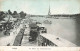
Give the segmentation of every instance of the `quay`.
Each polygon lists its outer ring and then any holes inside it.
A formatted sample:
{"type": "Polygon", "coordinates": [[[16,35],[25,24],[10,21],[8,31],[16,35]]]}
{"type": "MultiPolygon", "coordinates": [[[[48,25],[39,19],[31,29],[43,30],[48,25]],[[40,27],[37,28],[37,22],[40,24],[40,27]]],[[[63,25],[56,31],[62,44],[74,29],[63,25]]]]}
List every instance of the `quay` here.
{"type": "Polygon", "coordinates": [[[43,33],[45,34],[40,34],[39,37],[40,40],[38,40],[39,42],[39,46],[49,46],[62,47],[74,47],[78,46],[74,44],[67,40],[57,36],[50,34],[49,34],[43,33]],[[42,40],[42,41],[41,42],[41,40],[42,40]]]}
{"type": "Polygon", "coordinates": [[[21,23],[19,26],[15,25],[14,24],[14,29],[10,30],[10,35],[5,37],[1,37],[0,40],[0,46],[13,46],[14,42],[14,41],[16,37],[20,31],[21,28],[23,27],[21,23]]]}
{"type": "MultiPolygon", "coordinates": [[[[4,38],[2,37],[2,38],[0,38],[0,47],[2,44],[3,46],[52,46],[52,47],[77,47],[77,45],[75,45],[75,44],[67,40],[60,37],[56,36],[54,34],[48,34],[47,31],[46,31],[47,29],[45,28],[45,26],[43,26],[43,24],[40,25],[37,25],[35,26],[35,23],[34,26],[32,26],[32,28],[29,26],[29,24],[26,23],[25,24],[23,23],[24,21],[21,21],[22,23],[20,23],[19,27],[16,28],[16,27],[13,30],[11,30],[11,32],[10,32],[10,36],[8,36],[4,38]],[[30,40],[31,39],[31,36],[30,36],[30,31],[37,32],[38,35],[35,40],[30,40]],[[37,29],[40,29],[40,30],[37,30],[37,29]],[[39,26],[37,27],[37,26],[39,26]],[[41,26],[42,25],[42,26],[41,26]]],[[[35,33],[32,33],[33,35],[35,35],[35,33]]],[[[31,24],[32,25],[32,24],[31,24]]],[[[34,36],[35,37],[35,36],[34,36]]],[[[32,39],[33,39],[33,38],[32,39]]]]}
{"type": "Polygon", "coordinates": [[[13,47],[14,46],[20,46],[21,45],[22,37],[23,39],[24,29],[23,30],[22,28],[16,37],[14,41],[13,47]]]}
{"type": "MultiPolygon", "coordinates": [[[[52,34],[48,34],[48,33],[44,31],[44,29],[39,31],[41,32],[39,33],[37,38],[36,41],[29,42],[29,39],[30,35],[29,37],[30,31],[29,25],[26,29],[25,27],[25,29],[22,41],[21,46],[47,46],[60,47],[76,47],[78,46],[73,43],[67,40],[60,37],[56,36],[52,34]]],[[[44,27],[43,25],[42,28],[44,27]]],[[[40,24],[40,26],[41,26],[41,25],[40,24]]]]}

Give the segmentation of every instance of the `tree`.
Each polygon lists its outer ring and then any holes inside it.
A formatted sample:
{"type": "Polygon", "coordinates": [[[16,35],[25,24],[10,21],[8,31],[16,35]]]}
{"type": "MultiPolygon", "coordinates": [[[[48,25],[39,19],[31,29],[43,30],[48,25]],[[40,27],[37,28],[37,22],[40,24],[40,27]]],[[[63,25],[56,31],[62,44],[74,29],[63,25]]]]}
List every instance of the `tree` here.
{"type": "Polygon", "coordinates": [[[11,16],[12,14],[12,13],[9,9],[8,12],[11,16]]]}
{"type": "Polygon", "coordinates": [[[17,11],[14,11],[13,15],[17,15],[18,14],[17,11]]]}
{"type": "Polygon", "coordinates": [[[25,18],[26,14],[27,13],[25,13],[22,11],[19,13],[21,18],[25,18]]]}
{"type": "Polygon", "coordinates": [[[3,15],[6,14],[2,11],[0,11],[0,21],[1,19],[2,21],[5,16],[3,15]]]}

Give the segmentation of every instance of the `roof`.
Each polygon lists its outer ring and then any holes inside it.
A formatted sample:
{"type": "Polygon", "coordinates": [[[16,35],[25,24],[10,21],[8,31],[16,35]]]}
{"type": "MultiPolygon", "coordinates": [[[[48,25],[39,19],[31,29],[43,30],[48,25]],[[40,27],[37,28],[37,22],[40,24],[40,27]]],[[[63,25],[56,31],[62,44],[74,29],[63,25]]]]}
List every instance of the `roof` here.
{"type": "Polygon", "coordinates": [[[29,27],[37,27],[37,24],[36,23],[33,23],[29,24],[29,27]]]}

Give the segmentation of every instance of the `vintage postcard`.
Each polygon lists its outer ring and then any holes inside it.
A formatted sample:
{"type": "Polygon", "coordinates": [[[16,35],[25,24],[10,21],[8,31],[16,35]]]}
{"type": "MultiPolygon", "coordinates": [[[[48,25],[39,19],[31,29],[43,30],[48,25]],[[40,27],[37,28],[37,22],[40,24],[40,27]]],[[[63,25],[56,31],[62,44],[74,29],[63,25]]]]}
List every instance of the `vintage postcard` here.
{"type": "Polygon", "coordinates": [[[0,51],[80,51],[80,22],[80,0],[0,0],[0,51]]]}

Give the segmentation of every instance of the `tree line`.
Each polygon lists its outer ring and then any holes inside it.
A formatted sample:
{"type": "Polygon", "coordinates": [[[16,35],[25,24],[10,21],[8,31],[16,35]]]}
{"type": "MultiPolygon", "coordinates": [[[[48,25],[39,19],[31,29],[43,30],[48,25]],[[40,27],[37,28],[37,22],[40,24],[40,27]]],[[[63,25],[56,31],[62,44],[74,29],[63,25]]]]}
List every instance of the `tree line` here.
{"type": "Polygon", "coordinates": [[[27,14],[22,11],[19,13],[16,12],[18,11],[14,11],[13,13],[9,10],[5,13],[4,11],[0,11],[0,21],[3,20],[4,16],[5,18],[5,14],[8,14],[13,16],[14,15],[20,15],[21,18],[25,18],[26,15],[27,14]]]}

